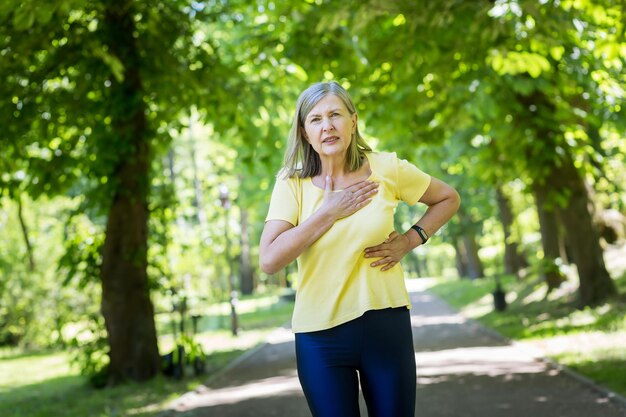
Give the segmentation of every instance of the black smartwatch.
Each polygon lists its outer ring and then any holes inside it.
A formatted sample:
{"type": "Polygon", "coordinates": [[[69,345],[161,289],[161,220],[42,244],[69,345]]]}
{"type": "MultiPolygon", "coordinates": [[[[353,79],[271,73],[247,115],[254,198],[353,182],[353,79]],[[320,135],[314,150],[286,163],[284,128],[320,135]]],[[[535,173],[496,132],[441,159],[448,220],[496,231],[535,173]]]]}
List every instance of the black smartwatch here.
{"type": "Polygon", "coordinates": [[[424,244],[428,241],[429,237],[427,233],[425,232],[423,228],[416,224],[412,226],[411,225],[411,229],[414,229],[418,234],[421,238],[423,242],[421,243],[424,244]]]}

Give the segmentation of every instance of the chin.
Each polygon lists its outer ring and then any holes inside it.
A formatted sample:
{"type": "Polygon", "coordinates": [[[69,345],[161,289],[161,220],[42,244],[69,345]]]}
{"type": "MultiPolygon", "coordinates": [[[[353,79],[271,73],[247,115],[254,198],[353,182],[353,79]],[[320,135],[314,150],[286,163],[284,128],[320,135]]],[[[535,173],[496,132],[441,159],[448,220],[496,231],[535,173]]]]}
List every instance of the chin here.
{"type": "Polygon", "coordinates": [[[327,156],[346,155],[347,153],[347,149],[333,148],[329,148],[331,149],[323,149],[321,155],[327,156]]]}

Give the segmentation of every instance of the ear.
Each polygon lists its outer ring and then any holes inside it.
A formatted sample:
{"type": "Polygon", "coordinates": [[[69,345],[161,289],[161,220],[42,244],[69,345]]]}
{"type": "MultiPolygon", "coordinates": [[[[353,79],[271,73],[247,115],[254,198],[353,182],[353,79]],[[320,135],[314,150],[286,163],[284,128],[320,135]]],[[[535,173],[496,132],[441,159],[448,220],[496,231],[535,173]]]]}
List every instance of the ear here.
{"type": "Polygon", "coordinates": [[[357,113],[356,112],[352,115],[351,120],[352,118],[352,133],[354,133],[356,132],[358,117],[357,113]]]}

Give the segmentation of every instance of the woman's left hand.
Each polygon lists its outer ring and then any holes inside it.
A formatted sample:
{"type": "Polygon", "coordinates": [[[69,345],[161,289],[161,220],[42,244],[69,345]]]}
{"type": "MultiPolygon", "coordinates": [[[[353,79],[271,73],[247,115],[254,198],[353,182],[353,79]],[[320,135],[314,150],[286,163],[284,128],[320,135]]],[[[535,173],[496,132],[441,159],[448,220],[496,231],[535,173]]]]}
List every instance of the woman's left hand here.
{"type": "Polygon", "coordinates": [[[411,249],[409,238],[405,235],[394,231],[389,236],[384,242],[376,246],[365,248],[365,258],[382,258],[370,264],[370,266],[375,267],[382,265],[381,271],[387,270],[395,266],[411,249]]]}

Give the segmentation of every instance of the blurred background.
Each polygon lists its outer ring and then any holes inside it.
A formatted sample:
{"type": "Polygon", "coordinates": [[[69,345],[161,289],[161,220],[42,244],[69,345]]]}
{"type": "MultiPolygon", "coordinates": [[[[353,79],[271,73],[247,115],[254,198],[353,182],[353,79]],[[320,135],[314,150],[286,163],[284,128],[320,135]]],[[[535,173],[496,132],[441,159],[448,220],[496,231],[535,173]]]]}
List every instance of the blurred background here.
{"type": "MultiPolygon", "coordinates": [[[[92,0],[4,0],[0,7],[0,413],[5,416],[64,415],[153,415],[165,400],[194,386],[289,320],[297,281],[295,264],[272,276],[258,269],[258,243],[276,173],[280,168],[297,95],[314,81],[336,80],[349,90],[358,108],[360,131],[377,151],[392,151],[457,188],[463,203],[458,215],[424,246],[405,258],[404,267],[410,277],[431,277],[432,289],[462,311],[512,338],[537,342],[549,356],[626,395],[626,274],[626,128],[625,105],[626,17],[623,0],[280,1],[92,0]],[[191,366],[180,366],[183,355],[191,366]]],[[[397,230],[407,230],[423,208],[400,205],[396,217],[397,230]]]]}

